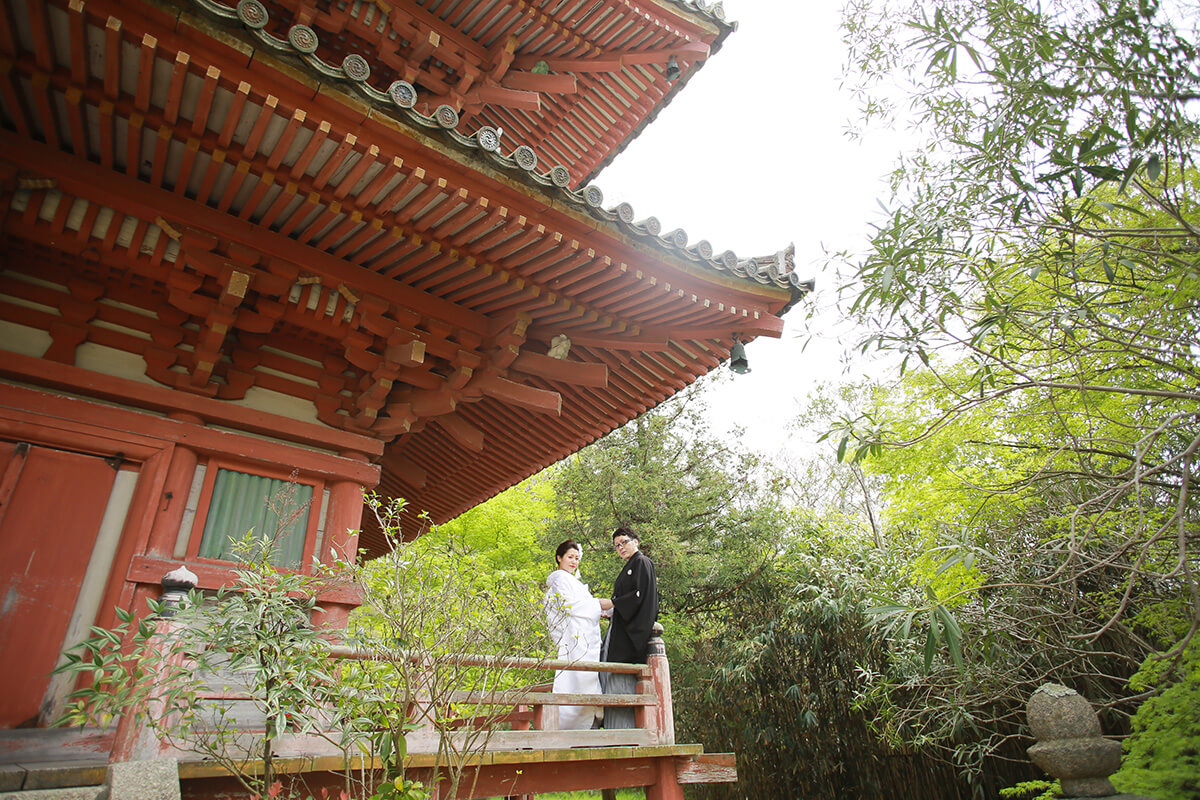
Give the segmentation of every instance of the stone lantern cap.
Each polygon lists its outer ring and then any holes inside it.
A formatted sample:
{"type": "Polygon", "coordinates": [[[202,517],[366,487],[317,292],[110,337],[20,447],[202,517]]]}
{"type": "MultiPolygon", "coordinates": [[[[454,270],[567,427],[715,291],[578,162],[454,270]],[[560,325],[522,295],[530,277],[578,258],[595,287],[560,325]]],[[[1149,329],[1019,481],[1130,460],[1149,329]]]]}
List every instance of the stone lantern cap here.
{"type": "Polygon", "coordinates": [[[1033,737],[1040,741],[1058,740],[1101,736],[1102,732],[1098,718],[1090,703],[1074,690],[1057,683],[1046,683],[1036,690],[1027,704],[1027,718],[1033,737]]]}
{"type": "Polygon", "coordinates": [[[169,572],[164,575],[161,582],[164,590],[189,590],[195,588],[198,584],[198,576],[185,566],[182,565],[177,568],[169,572]]]}

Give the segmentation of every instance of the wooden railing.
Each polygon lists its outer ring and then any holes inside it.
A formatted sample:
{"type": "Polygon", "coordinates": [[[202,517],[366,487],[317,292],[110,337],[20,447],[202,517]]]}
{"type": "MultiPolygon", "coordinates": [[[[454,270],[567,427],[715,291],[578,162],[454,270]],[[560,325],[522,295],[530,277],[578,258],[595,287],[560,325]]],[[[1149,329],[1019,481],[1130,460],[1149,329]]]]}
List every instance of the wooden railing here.
{"type": "MultiPolygon", "coordinates": [[[[512,657],[502,658],[463,654],[442,656],[457,667],[478,667],[503,673],[511,679],[521,671],[529,672],[530,680],[510,682],[531,688],[481,692],[468,690],[441,692],[435,702],[478,710],[468,717],[456,720],[449,713],[413,713],[418,727],[405,736],[409,754],[436,753],[447,743],[453,752],[563,749],[581,747],[674,745],[675,739],[669,668],[660,634],[663,628],[656,625],[647,665],[512,657]],[[635,693],[599,695],[554,692],[545,685],[537,686],[535,678],[551,670],[588,671],[635,676],[635,693]],[[557,710],[563,706],[633,707],[634,728],[559,731],[557,710]]],[[[232,714],[199,713],[200,730],[211,729],[203,720],[221,719],[245,734],[248,741],[266,729],[266,721],[247,694],[225,687],[238,683],[234,676],[217,676],[202,698],[212,709],[224,704],[232,714]]],[[[189,753],[162,740],[130,714],[118,727],[111,759],[115,761],[172,756],[188,761],[189,753]]],[[[301,757],[327,755],[332,751],[327,738],[297,735],[280,737],[276,750],[282,755],[301,757]]],[[[337,661],[392,662],[399,668],[420,669],[403,655],[345,647],[332,647],[329,655],[337,661]]],[[[161,619],[158,631],[164,641],[169,640],[177,620],[161,619]]],[[[431,705],[435,699],[413,692],[413,703],[431,705]]],[[[176,654],[162,663],[164,668],[184,666],[176,654]]]]}
{"type": "MultiPolygon", "coordinates": [[[[674,725],[670,689],[669,668],[660,636],[661,627],[656,625],[656,635],[652,638],[648,665],[527,658],[500,658],[465,655],[447,656],[459,665],[503,670],[510,675],[517,671],[543,672],[549,670],[585,671],[633,675],[636,679],[636,693],[596,695],[552,692],[545,686],[534,686],[527,690],[473,691],[446,692],[439,701],[485,709],[484,713],[463,722],[504,726],[508,729],[491,731],[486,739],[488,750],[550,749],[589,746],[640,745],[674,745],[674,725]],[[634,728],[559,731],[557,709],[562,706],[633,707],[634,728]]],[[[454,736],[454,732],[425,725],[406,736],[410,753],[436,752],[440,736],[454,736]]],[[[396,655],[336,646],[330,654],[337,659],[368,661],[395,661],[396,655]]]]}
{"type": "MultiPolygon", "coordinates": [[[[670,674],[659,626],[655,628],[646,665],[522,658],[498,658],[464,654],[444,656],[438,662],[506,674],[506,684],[528,687],[487,692],[462,690],[440,692],[437,698],[421,695],[421,662],[407,655],[333,647],[331,657],[342,662],[391,662],[411,680],[396,705],[407,721],[417,720],[418,728],[407,732],[405,767],[429,786],[438,786],[449,768],[466,770],[470,784],[459,784],[459,798],[497,797],[524,798],[547,791],[610,790],[625,787],[643,787],[647,800],[683,800],[682,785],[736,781],[736,768],[733,754],[704,754],[702,746],[675,744],[670,674]],[[549,685],[535,683],[553,669],[634,675],[636,688],[629,694],[596,695],[554,692],[549,685]],[[633,708],[633,729],[557,730],[558,708],[574,705],[633,708]],[[528,681],[515,677],[527,672],[528,681]]],[[[271,742],[275,773],[303,774],[306,785],[324,786],[329,797],[339,794],[338,775],[381,775],[387,765],[378,757],[318,735],[284,734],[271,742]]],[[[229,766],[178,748],[160,738],[133,713],[120,721],[112,746],[110,762],[173,757],[179,760],[179,774],[196,797],[229,794],[229,766]]],[[[214,678],[205,697],[212,710],[241,702],[238,713],[214,716],[238,719],[238,770],[261,771],[267,762],[256,760],[254,742],[261,744],[266,721],[246,694],[224,688],[233,680],[214,678]]],[[[160,620],[155,634],[168,642],[181,622],[171,618],[160,620]]],[[[167,715],[162,703],[151,714],[167,715]]],[[[173,658],[163,665],[187,666],[173,658]]]]}

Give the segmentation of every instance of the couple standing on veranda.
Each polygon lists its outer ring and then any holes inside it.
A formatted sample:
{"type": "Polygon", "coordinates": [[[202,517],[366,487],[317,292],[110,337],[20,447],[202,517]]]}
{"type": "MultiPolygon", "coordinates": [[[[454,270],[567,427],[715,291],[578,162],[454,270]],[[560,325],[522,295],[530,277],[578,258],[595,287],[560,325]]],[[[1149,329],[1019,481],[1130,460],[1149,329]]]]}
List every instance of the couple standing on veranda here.
{"type": "MultiPolygon", "coordinates": [[[[557,569],[548,576],[545,608],[551,637],[557,646],[559,659],[575,661],[603,661],[623,663],[646,663],[648,642],[658,614],[658,595],[654,564],[639,549],[639,536],[629,527],[619,527],[612,535],[614,548],[625,561],[614,583],[611,598],[595,598],[576,574],[582,555],[580,544],[566,539],[556,550],[557,569]],[[612,618],[602,645],[599,621],[602,616],[612,618]]],[[[628,674],[560,670],[554,679],[553,692],[588,694],[630,694],[636,691],[636,677],[628,674]]],[[[564,706],[559,709],[559,729],[634,728],[633,708],[627,707],[564,706]]]]}

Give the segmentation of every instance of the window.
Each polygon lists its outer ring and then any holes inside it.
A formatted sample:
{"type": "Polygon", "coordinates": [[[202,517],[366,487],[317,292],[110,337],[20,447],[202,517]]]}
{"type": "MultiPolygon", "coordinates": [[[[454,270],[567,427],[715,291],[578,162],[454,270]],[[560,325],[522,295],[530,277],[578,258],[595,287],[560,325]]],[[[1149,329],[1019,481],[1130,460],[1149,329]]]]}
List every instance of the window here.
{"type": "Polygon", "coordinates": [[[273,551],[270,562],[281,567],[296,568],[301,566],[313,495],[313,486],[293,481],[246,473],[219,467],[214,481],[198,555],[204,558],[235,561],[235,543],[251,532],[256,541],[266,535],[271,538],[273,551]]]}

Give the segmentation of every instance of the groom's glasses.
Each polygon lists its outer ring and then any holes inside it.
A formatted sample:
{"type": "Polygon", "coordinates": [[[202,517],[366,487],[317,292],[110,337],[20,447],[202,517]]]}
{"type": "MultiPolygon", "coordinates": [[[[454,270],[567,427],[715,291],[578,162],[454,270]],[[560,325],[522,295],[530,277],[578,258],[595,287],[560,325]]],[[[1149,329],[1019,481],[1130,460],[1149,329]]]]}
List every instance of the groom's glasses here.
{"type": "Polygon", "coordinates": [[[618,549],[622,547],[632,541],[630,538],[625,538],[623,539],[614,540],[614,548],[618,549]]]}

